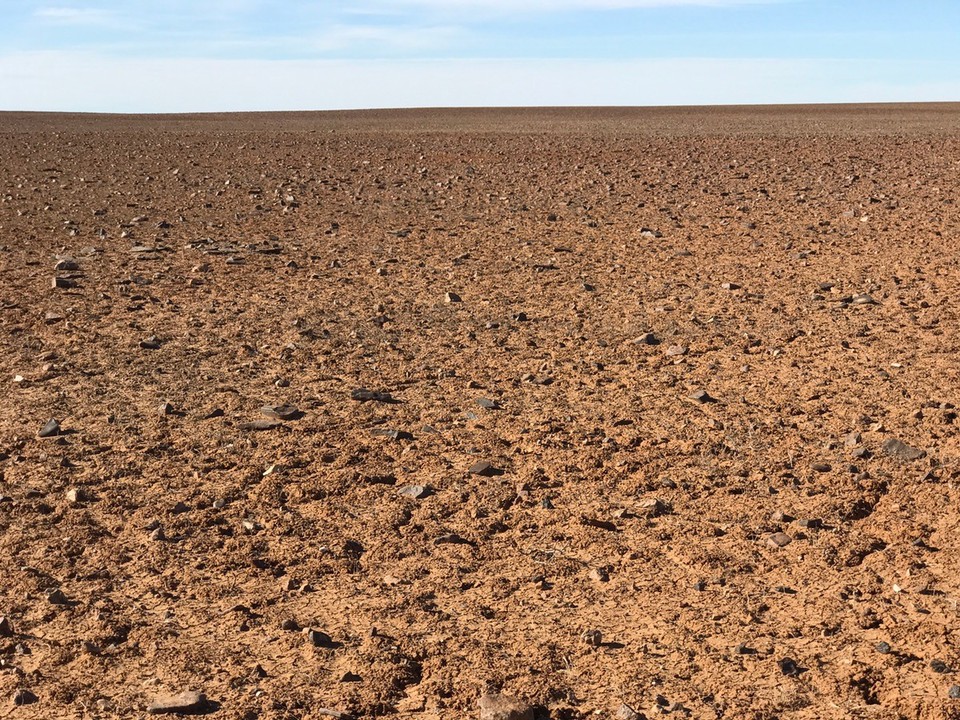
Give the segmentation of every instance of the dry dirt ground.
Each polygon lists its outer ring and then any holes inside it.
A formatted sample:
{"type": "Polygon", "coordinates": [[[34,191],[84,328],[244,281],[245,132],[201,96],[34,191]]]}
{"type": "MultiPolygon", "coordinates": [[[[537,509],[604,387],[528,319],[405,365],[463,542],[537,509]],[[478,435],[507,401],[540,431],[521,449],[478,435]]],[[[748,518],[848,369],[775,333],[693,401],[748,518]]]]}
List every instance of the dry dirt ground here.
{"type": "Polygon", "coordinates": [[[479,717],[482,693],[505,692],[530,705],[536,718],[960,718],[960,486],[960,306],[958,190],[960,183],[960,105],[718,109],[477,111],[142,117],[0,114],[0,667],[1,718],[140,718],[160,695],[202,691],[210,717],[277,720],[340,717],[433,720],[479,717]]]}

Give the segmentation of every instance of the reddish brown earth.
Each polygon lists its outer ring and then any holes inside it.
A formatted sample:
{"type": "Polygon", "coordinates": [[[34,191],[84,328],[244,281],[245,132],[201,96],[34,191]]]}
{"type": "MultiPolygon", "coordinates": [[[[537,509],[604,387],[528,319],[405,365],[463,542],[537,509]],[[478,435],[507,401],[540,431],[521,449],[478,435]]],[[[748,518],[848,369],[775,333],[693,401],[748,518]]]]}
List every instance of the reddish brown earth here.
{"type": "Polygon", "coordinates": [[[0,617],[0,718],[138,718],[160,695],[205,692],[211,718],[325,718],[323,707],[361,718],[476,718],[482,693],[503,690],[551,719],[641,717],[766,718],[959,718],[960,590],[960,318],[960,105],[626,110],[445,111],[167,117],[0,115],[0,617]],[[264,405],[293,404],[302,413],[267,430],[248,429],[264,405]],[[926,453],[911,461],[884,452],[892,437],[926,453]],[[360,387],[391,394],[394,403],[350,399],[360,387]],[[434,494],[416,500],[399,493],[407,485],[430,485],[434,494]],[[37,432],[53,417],[63,433],[44,440],[37,432]],[[469,474],[482,460],[503,474],[469,474]],[[77,269],[53,270],[68,255],[77,269]]]}

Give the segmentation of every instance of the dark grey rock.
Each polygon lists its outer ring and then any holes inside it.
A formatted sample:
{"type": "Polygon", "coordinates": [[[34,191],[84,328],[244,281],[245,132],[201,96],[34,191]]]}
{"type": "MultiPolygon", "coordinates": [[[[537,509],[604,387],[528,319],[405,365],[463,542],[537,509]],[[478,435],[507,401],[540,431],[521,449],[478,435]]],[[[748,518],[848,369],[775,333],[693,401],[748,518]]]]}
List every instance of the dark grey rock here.
{"type": "Polygon", "coordinates": [[[54,277],[51,282],[51,288],[56,289],[69,289],[76,288],[78,284],[75,280],[61,277],[54,277]]]}
{"type": "Polygon", "coordinates": [[[503,474],[488,461],[479,461],[471,465],[468,471],[470,474],[488,477],[500,474],[503,474]]]}
{"type": "Polygon", "coordinates": [[[924,450],[913,447],[895,438],[890,438],[883,443],[882,449],[885,455],[908,461],[911,461],[923,458],[927,454],[924,450]]]}
{"type": "Polygon", "coordinates": [[[38,702],[38,697],[31,691],[23,688],[16,690],[12,698],[13,705],[18,707],[31,704],[38,702]]]}
{"type": "Polygon", "coordinates": [[[51,419],[38,431],[38,437],[43,438],[53,437],[60,434],[61,430],[59,422],[55,419],[51,419]]]}
{"type": "Polygon", "coordinates": [[[388,393],[373,391],[366,388],[357,388],[351,392],[351,399],[361,402],[371,401],[388,403],[393,401],[392,396],[388,393]]]}
{"type": "Polygon", "coordinates": [[[334,645],[332,638],[327,634],[321,631],[309,628],[305,628],[303,632],[311,644],[317,647],[333,647],[334,645]]]}
{"type": "Polygon", "coordinates": [[[269,418],[283,421],[292,420],[299,418],[301,414],[297,407],[289,404],[282,404],[284,405],[272,406],[267,405],[261,408],[261,414],[269,418]]]}
{"type": "Polygon", "coordinates": [[[780,669],[783,675],[791,677],[800,676],[801,670],[797,663],[792,658],[786,657],[777,661],[780,669]]]}

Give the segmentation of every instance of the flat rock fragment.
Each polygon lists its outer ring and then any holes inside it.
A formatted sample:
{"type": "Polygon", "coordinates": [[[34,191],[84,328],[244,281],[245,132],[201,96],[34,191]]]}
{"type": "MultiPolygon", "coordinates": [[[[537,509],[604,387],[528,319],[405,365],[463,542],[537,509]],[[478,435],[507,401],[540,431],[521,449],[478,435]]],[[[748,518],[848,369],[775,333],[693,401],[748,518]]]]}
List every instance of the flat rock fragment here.
{"type": "Polygon", "coordinates": [[[408,485],[403,487],[397,491],[398,495],[414,499],[422,499],[428,497],[434,493],[433,489],[428,485],[422,485],[417,484],[413,485],[408,485]]]}
{"type": "Polygon", "coordinates": [[[154,715],[173,714],[185,715],[202,713],[208,709],[208,701],[204,693],[193,691],[187,691],[174,695],[160,696],[147,706],[147,712],[154,715]]]}
{"type": "Polygon", "coordinates": [[[268,405],[261,407],[261,414],[268,418],[285,421],[298,419],[302,415],[296,406],[288,404],[273,406],[268,405]]]}
{"type": "Polygon", "coordinates": [[[769,547],[777,549],[785,547],[793,541],[791,537],[785,533],[781,532],[777,532],[770,535],[766,539],[766,543],[769,547]]]}
{"type": "Polygon", "coordinates": [[[366,388],[357,388],[351,392],[351,399],[360,402],[372,401],[377,402],[389,403],[395,401],[389,393],[370,390],[366,388]]]}
{"type": "Polygon", "coordinates": [[[497,468],[491,463],[487,461],[479,461],[468,467],[468,473],[481,476],[488,477],[502,474],[502,471],[497,468]]]}
{"type": "Polygon", "coordinates": [[[885,455],[907,461],[911,461],[923,458],[927,454],[924,450],[913,447],[898,439],[894,438],[889,438],[883,443],[882,448],[885,455]]]}
{"type": "Polygon", "coordinates": [[[56,436],[60,434],[61,430],[59,422],[55,419],[51,419],[38,431],[38,437],[43,438],[47,438],[56,436]]]}
{"type": "Polygon", "coordinates": [[[239,425],[240,430],[255,431],[265,431],[274,429],[283,426],[282,422],[278,420],[266,419],[261,419],[243,423],[239,425]]]}
{"type": "Polygon", "coordinates": [[[480,713],[480,720],[534,720],[533,708],[529,705],[512,696],[496,693],[490,693],[481,696],[478,702],[480,713]]]}

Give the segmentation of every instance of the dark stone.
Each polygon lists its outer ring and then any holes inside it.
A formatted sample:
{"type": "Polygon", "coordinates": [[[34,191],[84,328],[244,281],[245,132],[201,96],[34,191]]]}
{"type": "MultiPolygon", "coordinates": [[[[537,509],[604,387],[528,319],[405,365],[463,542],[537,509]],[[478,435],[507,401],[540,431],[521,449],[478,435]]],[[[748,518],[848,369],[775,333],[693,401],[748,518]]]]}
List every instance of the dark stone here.
{"type": "Polygon", "coordinates": [[[366,388],[357,388],[351,392],[351,399],[361,402],[371,401],[389,403],[394,402],[394,400],[390,394],[381,392],[373,391],[366,388]]]}
{"type": "Polygon", "coordinates": [[[269,418],[279,420],[295,420],[303,415],[294,405],[285,404],[277,406],[263,406],[260,413],[269,418]]]}
{"type": "Polygon", "coordinates": [[[489,461],[479,461],[471,465],[468,471],[471,474],[488,477],[502,474],[502,471],[496,468],[489,461]]]}
{"type": "Polygon", "coordinates": [[[59,435],[61,431],[60,423],[55,419],[50,419],[40,430],[38,433],[38,437],[43,438],[53,437],[59,435]]]}
{"type": "Polygon", "coordinates": [[[18,707],[38,702],[38,698],[34,693],[29,690],[21,688],[15,692],[12,698],[13,704],[18,707]]]}
{"type": "Polygon", "coordinates": [[[890,438],[883,443],[882,449],[885,455],[904,460],[911,461],[923,458],[927,454],[924,450],[913,447],[895,438],[890,438]]]}
{"type": "Polygon", "coordinates": [[[792,658],[786,657],[778,661],[778,665],[783,675],[791,677],[796,677],[801,674],[802,670],[792,658]]]}

